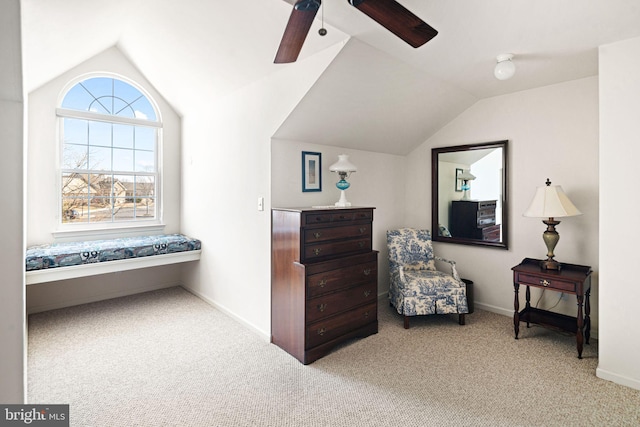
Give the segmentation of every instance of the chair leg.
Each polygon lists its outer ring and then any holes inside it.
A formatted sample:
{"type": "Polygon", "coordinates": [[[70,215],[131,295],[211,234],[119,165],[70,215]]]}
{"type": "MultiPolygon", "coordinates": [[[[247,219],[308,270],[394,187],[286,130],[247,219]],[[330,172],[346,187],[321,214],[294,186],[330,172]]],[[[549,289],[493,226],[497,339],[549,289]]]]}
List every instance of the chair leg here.
{"type": "Polygon", "coordinates": [[[404,329],[409,329],[409,317],[405,315],[404,318],[404,329]]]}
{"type": "Polygon", "coordinates": [[[465,314],[459,314],[459,325],[465,325],[465,314]]]}

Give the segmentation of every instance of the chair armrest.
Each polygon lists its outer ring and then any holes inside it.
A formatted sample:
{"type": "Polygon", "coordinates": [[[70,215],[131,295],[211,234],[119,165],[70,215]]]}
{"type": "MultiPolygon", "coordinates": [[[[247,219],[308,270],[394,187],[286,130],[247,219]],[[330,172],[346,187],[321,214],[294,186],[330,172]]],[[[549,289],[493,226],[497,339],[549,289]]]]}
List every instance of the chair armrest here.
{"type": "Polygon", "coordinates": [[[434,259],[440,261],[447,263],[451,265],[452,276],[457,280],[460,281],[460,278],[456,268],[456,262],[451,260],[445,259],[441,257],[437,256],[434,256],[434,259]]]}

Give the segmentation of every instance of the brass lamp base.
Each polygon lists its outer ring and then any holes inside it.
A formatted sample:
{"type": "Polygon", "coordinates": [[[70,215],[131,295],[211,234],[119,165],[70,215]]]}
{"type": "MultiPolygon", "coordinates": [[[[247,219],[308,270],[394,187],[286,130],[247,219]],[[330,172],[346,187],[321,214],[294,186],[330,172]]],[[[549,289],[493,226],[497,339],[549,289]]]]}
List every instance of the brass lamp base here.
{"type": "Polygon", "coordinates": [[[553,252],[559,240],[559,235],[554,227],[561,222],[553,219],[552,217],[547,220],[543,220],[543,223],[547,225],[547,230],[543,234],[543,239],[547,247],[547,259],[540,262],[541,268],[547,270],[560,270],[561,268],[560,263],[553,259],[555,254],[553,252]]]}

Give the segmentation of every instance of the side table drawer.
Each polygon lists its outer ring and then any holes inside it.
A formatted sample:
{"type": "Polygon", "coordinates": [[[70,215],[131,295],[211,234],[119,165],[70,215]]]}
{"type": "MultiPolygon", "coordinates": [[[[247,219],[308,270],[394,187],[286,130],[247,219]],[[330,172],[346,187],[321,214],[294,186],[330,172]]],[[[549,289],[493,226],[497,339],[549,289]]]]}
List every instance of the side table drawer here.
{"type": "Polygon", "coordinates": [[[576,293],[576,283],[560,280],[549,278],[542,278],[538,276],[535,276],[522,273],[518,273],[515,278],[516,282],[523,285],[554,289],[559,291],[566,292],[576,293]]]}
{"type": "Polygon", "coordinates": [[[307,290],[307,298],[312,298],[360,283],[377,279],[377,261],[367,262],[368,263],[359,264],[331,270],[307,276],[306,282],[307,290]]]}
{"type": "Polygon", "coordinates": [[[307,322],[314,322],[360,305],[374,302],[377,297],[377,283],[374,281],[356,287],[347,289],[341,292],[338,292],[307,300],[306,305],[307,322]]]}
{"type": "Polygon", "coordinates": [[[308,324],[306,328],[306,333],[305,348],[308,349],[329,341],[371,322],[376,321],[377,317],[377,304],[373,303],[356,309],[352,311],[317,322],[308,324]]]}

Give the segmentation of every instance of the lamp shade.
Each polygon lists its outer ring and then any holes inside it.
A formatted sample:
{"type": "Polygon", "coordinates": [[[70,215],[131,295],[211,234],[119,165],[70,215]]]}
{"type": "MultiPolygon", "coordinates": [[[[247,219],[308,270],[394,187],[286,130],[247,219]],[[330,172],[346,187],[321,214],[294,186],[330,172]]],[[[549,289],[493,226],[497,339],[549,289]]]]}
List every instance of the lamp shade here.
{"type": "Polygon", "coordinates": [[[357,167],[351,163],[348,159],[348,155],[344,154],[340,154],[342,155],[338,155],[339,160],[335,163],[330,166],[330,172],[344,172],[349,173],[357,171],[357,167]]]}
{"type": "Polygon", "coordinates": [[[465,180],[475,180],[476,178],[477,177],[472,174],[471,174],[469,170],[464,170],[462,174],[458,175],[458,179],[465,180]]]}
{"type": "Polygon", "coordinates": [[[547,186],[538,187],[529,208],[522,214],[526,217],[547,218],[554,218],[580,215],[582,214],[569,199],[560,185],[550,185],[549,181],[547,186]]]}

